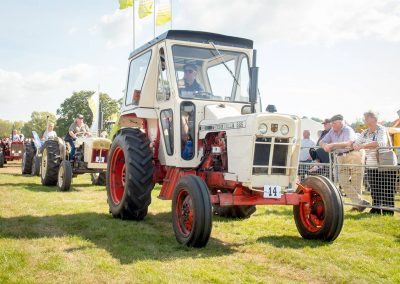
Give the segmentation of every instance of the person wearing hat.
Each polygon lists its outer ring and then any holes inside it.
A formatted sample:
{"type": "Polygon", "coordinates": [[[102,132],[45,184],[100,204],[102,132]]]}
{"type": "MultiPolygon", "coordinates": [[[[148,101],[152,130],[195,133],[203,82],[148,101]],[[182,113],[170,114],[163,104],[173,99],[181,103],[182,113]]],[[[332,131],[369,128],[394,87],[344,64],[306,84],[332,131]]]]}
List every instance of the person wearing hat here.
{"type": "Polygon", "coordinates": [[[42,137],[42,140],[46,140],[45,141],[49,139],[50,138],[56,138],[57,136],[57,134],[54,130],[54,123],[49,123],[47,128],[42,137]]]}
{"type": "Polygon", "coordinates": [[[71,150],[69,158],[71,160],[73,160],[75,155],[75,146],[74,141],[76,140],[77,136],[77,135],[82,136],[89,136],[90,138],[91,134],[89,128],[84,122],[84,118],[82,114],[78,114],[76,117],[74,122],[70,125],[69,130],[66,136],[65,137],[65,141],[69,143],[71,147],[71,150]]]}
{"type": "Polygon", "coordinates": [[[336,155],[337,162],[339,166],[338,177],[340,186],[347,196],[351,201],[353,205],[352,210],[360,211],[361,212],[365,210],[365,205],[369,204],[368,202],[362,199],[362,187],[364,171],[363,166],[365,158],[365,153],[363,150],[359,151],[355,151],[350,148],[356,139],[356,135],[354,131],[351,127],[344,124],[342,114],[338,114],[333,116],[330,120],[332,127],[328,133],[320,140],[319,145],[327,152],[334,152],[336,155]],[[355,165],[353,166],[340,166],[342,165],[355,165]]]}
{"type": "Polygon", "coordinates": [[[193,64],[189,63],[190,64],[185,64],[183,67],[184,75],[183,80],[184,81],[180,82],[179,86],[182,91],[194,93],[197,92],[203,92],[204,88],[198,83],[196,79],[197,73],[197,66],[193,64]]]}
{"type": "MultiPolygon", "coordinates": [[[[329,156],[330,155],[321,148],[311,148],[310,151],[310,156],[315,160],[320,163],[329,163],[330,161],[329,156]]],[[[325,119],[322,123],[324,127],[324,130],[322,131],[321,132],[318,140],[317,141],[316,145],[319,145],[319,143],[323,138],[329,132],[331,128],[331,123],[329,119],[325,119]]]]}

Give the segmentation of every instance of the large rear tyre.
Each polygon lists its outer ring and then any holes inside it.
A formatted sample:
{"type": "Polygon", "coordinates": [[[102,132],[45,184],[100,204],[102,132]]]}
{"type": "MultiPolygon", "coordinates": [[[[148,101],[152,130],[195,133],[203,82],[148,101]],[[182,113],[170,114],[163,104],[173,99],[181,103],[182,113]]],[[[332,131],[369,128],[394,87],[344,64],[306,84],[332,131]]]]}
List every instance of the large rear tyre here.
{"type": "Polygon", "coordinates": [[[35,150],[33,146],[29,144],[26,144],[25,146],[25,150],[22,159],[21,166],[21,170],[22,174],[30,174],[32,170],[32,165],[33,159],[35,155],[35,150]]]}
{"type": "Polygon", "coordinates": [[[31,174],[33,176],[39,176],[40,174],[40,172],[41,160],[39,156],[35,156],[33,159],[32,165],[32,169],[31,174]]]}
{"type": "Polygon", "coordinates": [[[72,169],[71,164],[69,161],[63,160],[60,165],[58,174],[58,178],[57,185],[61,192],[62,191],[66,191],[70,190],[70,188],[72,180],[72,169]]]}
{"type": "Polygon", "coordinates": [[[60,167],[60,151],[58,143],[55,141],[49,140],[44,143],[42,152],[41,171],[41,181],[42,185],[51,186],[57,184],[59,165],[60,167]]]}
{"type": "Polygon", "coordinates": [[[245,219],[250,217],[256,210],[256,206],[252,205],[248,205],[250,206],[214,206],[214,214],[221,217],[228,218],[245,219]]]}
{"type": "MultiPolygon", "coordinates": [[[[308,176],[301,184],[305,187],[311,189],[311,203],[301,203],[293,207],[294,218],[298,230],[301,236],[306,239],[318,239],[326,241],[332,241],[336,239],[340,233],[343,226],[344,214],[343,203],[339,191],[331,181],[325,177],[321,176],[308,176]]],[[[298,193],[303,193],[303,189],[299,186],[298,193]]]]}
{"type": "Polygon", "coordinates": [[[154,168],[152,161],[153,155],[149,145],[149,141],[143,132],[138,129],[123,129],[114,139],[110,149],[110,156],[107,166],[107,173],[106,184],[109,208],[114,218],[138,220],[143,220],[147,214],[149,206],[151,202],[151,190],[155,187],[152,179],[154,168]]]}
{"type": "Polygon", "coordinates": [[[173,227],[177,241],[182,244],[192,247],[203,247],[207,244],[211,234],[212,224],[212,209],[208,187],[202,179],[193,175],[186,175],[180,179],[174,190],[172,205],[172,211],[173,227]]]}
{"type": "Polygon", "coordinates": [[[106,185],[106,173],[104,172],[100,172],[102,173],[92,173],[91,176],[92,184],[95,185],[103,186],[106,185]]]}
{"type": "Polygon", "coordinates": [[[5,161],[3,152],[0,152],[0,168],[3,168],[4,166],[5,161]]]}

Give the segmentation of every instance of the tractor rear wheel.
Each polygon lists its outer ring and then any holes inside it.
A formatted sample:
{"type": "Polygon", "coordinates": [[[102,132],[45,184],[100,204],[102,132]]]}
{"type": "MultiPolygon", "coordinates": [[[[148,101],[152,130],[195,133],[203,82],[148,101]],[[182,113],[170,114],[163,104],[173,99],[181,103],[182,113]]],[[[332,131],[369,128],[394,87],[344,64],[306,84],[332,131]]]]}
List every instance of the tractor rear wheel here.
{"type": "Polygon", "coordinates": [[[33,176],[39,176],[40,172],[41,160],[39,156],[35,156],[33,159],[32,165],[32,169],[31,174],[33,176]]]}
{"type": "Polygon", "coordinates": [[[25,150],[22,158],[21,167],[22,174],[30,174],[32,170],[32,165],[33,159],[35,155],[35,150],[33,146],[29,144],[25,145],[25,150]]]}
{"type": "Polygon", "coordinates": [[[214,206],[214,214],[220,216],[220,217],[231,218],[245,219],[250,217],[256,210],[256,206],[252,205],[247,205],[249,206],[214,206]]]}
{"type": "Polygon", "coordinates": [[[59,165],[60,167],[60,153],[59,144],[55,141],[49,140],[45,142],[43,147],[41,163],[41,181],[42,185],[51,186],[57,184],[59,165]]]}
{"type": "Polygon", "coordinates": [[[0,152],[0,168],[3,168],[4,166],[5,161],[3,152],[0,152]]]}
{"type": "Polygon", "coordinates": [[[207,244],[211,234],[212,224],[212,209],[208,187],[202,179],[194,175],[186,175],[180,179],[175,188],[174,191],[172,203],[172,211],[173,227],[177,241],[182,244],[192,247],[203,247],[207,244]]]}
{"type": "Polygon", "coordinates": [[[114,139],[110,149],[110,156],[107,166],[107,172],[106,185],[108,201],[110,212],[116,218],[138,220],[143,220],[147,214],[149,206],[151,202],[151,192],[154,186],[153,180],[152,180],[154,168],[152,159],[153,155],[149,146],[150,142],[144,133],[138,129],[127,128],[122,130],[114,139]]]}
{"type": "Polygon", "coordinates": [[[69,161],[65,160],[63,160],[60,165],[58,173],[58,179],[57,184],[58,188],[62,191],[66,191],[70,190],[70,188],[72,180],[72,169],[71,164],[69,161]]]}
{"type": "Polygon", "coordinates": [[[106,172],[102,172],[100,173],[92,173],[91,176],[92,184],[94,185],[98,185],[102,186],[106,185],[106,172]]]}
{"type": "MultiPolygon", "coordinates": [[[[298,205],[294,205],[293,210],[295,222],[298,230],[302,237],[306,239],[318,239],[326,241],[332,241],[336,239],[340,233],[343,225],[344,215],[343,203],[339,191],[331,181],[325,177],[321,176],[309,176],[300,184],[304,187],[311,189],[311,203],[301,203],[298,205]]],[[[303,193],[303,189],[299,186],[298,193],[303,193]]]]}

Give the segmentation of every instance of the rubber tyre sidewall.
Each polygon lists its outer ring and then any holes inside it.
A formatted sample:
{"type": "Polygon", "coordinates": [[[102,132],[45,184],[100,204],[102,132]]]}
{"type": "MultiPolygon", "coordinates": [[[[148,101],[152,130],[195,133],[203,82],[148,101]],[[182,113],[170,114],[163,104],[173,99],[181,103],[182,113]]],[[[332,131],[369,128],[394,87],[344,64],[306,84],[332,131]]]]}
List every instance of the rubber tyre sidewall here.
{"type": "Polygon", "coordinates": [[[180,179],[175,188],[174,191],[172,203],[172,216],[173,228],[177,241],[181,244],[191,247],[203,247],[207,244],[211,234],[212,226],[212,207],[208,187],[202,179],[194,175],[186,175],[180,179]],[[185,189],[191,197],[193,205],[194,217],[192,230],[188,236],[184,236],[180,233],[179,224],[178,226],[179,221],[176,212],[178,194],[185,189]]]}
{"type": "Polygon", "coordinates": [[[60,191],[69,191],[71,186],[72,180],[72,167],[70,162],[65,160],[63,160],[60,165],[59,170],[59,174],[60,176],[60,172],[63,171],[63,175],[61,180],[59,175],[57,182],[57,187],[58,187],[60,191]]]}
{"type": "Polygon", "coordinates": [[[306,239],[317,239],[325,241],[332,241],[336,239],[340,233],[343,226],[344,214],[343,202],[340,193],[330,180],[323,176],[308,176],[301,184],[306,187],[310,187],[320,195],[324,204],[324,223],[321,229],[315,232],[309,231],[303,223],[300,214],[300,205],[293,205],[293,212],[296,226],[301,236],[306,239]]]}

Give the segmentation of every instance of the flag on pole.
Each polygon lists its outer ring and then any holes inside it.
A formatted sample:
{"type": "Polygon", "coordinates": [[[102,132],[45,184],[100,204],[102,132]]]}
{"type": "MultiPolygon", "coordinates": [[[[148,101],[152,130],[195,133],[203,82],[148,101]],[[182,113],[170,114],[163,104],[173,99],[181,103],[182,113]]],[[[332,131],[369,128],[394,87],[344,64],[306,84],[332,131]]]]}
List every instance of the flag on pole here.
{"type": "Polygon", "coordinates": [[[172,19],[171,12],[171,8],[170,1],[168,0],[161,0],[159,4],[156,8],[156,18],[155,22],[156,26],[160,26],[164,25],[169,22],[171,22],[171,17],[172,19]]]}
{"type": "Polygon", "coordinates": [[[88,98],[88,104],[93,116],[92,127],[91,125],[90,132],[95,135],[96,135],[98,131],[99,117],[99,112],[100,96],[98,91],[88,98]]]}
{"type": "Polygon", "coordinates": [[[147,16],[152,14],[153,12],[153,10],[154,0],[139,0],[139,4],[138,11],[139,19],[141,19],[147,16]]]}
{"type": "Polygon", "coordinates": [[[120,5],[119,9],[125,9],[133,6],[133,1],[135,0],[119,0],[119,5],[120,5]]]}

